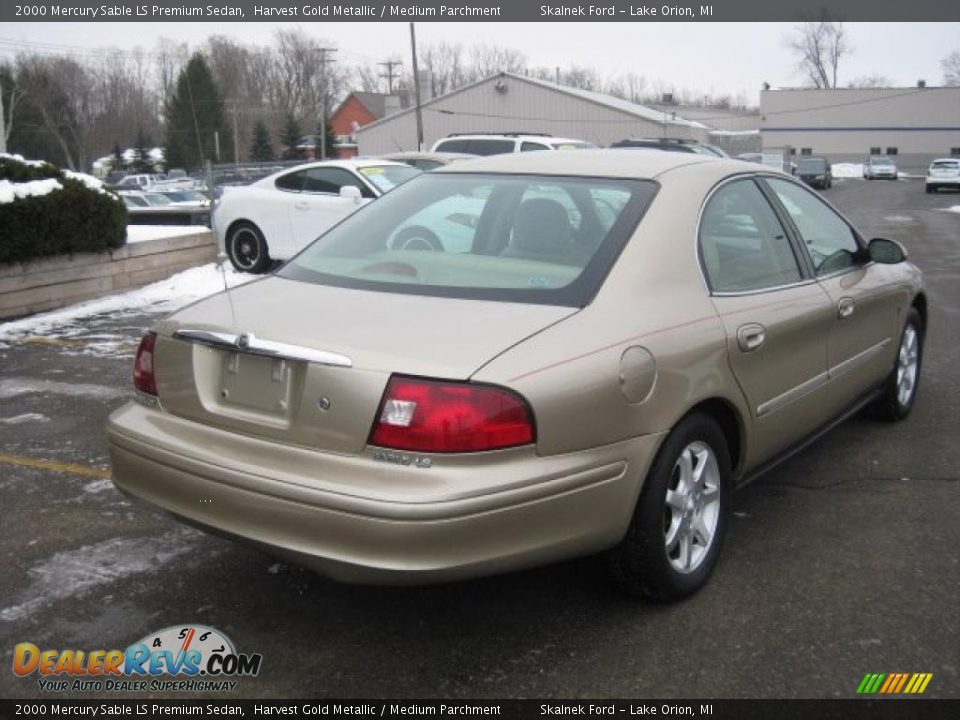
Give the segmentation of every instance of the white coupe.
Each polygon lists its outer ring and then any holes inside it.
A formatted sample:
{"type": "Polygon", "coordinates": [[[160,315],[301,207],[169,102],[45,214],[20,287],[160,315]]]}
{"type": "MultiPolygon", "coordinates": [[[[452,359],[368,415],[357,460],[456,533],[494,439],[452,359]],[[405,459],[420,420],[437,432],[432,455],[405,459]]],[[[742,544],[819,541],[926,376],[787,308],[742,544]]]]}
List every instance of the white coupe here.
{"type": "Polygon", "coordinates": [[[422,172],[405,164],[381,160],[339,160],[311,163],[289,168],[243,187],[226,187],[213,215],[214,227],[232,264],[239,272],[264,272],[272,260],[290,258],[327,230],[365,204],[422,172]]]}

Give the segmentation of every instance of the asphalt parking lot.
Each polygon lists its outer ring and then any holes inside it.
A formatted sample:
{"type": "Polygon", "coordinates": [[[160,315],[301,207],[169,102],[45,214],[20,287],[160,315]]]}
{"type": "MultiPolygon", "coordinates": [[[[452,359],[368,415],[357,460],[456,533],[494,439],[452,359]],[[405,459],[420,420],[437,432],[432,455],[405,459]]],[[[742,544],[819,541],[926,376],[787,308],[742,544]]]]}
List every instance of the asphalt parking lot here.
{"type": "Polygon", "coordinates": [[[707,589],[677,606],[656,606],[629,601],[609,589],[593,558],[483,580],[420,588],[376,588],[341,585],[252,549],[179,526],[167,517],[126,499],[111,487],[102,428],[107,415],[130,395],[132,357],[139,335],[157,316],[144,314],[85,319],[66,337],[31,337],[0,349],[0,559],[0,698],[39,697],[36,675],[22,680],[10,671],[14,644],[29,641],[43,648],[121,649],[151,632],[182,623],[200,623],[222,629],[242,651],[263,654],[261,675],[241,681],[234,697],[833,697],[851,697],[866,672],[933,672],[926,697],[960,697],[960,446],[955,439],[960,409],[960,215],[938,209],[960,204],[960,193],[924,194],[922,179],[896,182],[838,181],[826,194],[868,235],[901,240],[927,276],[931,321],[919,398],[912,417],[900,425],[886,425],[858,416],[736,496],[734,518],[719,567],[707,589]]]}

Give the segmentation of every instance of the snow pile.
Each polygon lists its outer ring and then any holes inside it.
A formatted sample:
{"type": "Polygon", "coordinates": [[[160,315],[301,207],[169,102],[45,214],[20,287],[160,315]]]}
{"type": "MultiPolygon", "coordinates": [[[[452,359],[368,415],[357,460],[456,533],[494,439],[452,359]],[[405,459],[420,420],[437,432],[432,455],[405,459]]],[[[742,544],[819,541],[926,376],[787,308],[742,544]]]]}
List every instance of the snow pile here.
{"type": "Polygon", "coordinates": [[[955,205],[948,208],[942,208],[943,211],[947,212],[956,213],[960,214],[960,205],[955,205]]]}
{"type": "Polygon", "coordinates": [[[159,239],[163,239],[198,234],[210,232],[208,228],[199,225],[189,226],[154,225],[127,225],[127,244],[136,243],[159,239]]]}
{"type": "Polygon", "coordinates": [[[255,275],[238,273],[228,267],[221,271],[217,264],[211,263],[181,272],[165,280],[120,294],[112,295],[53,311],[6,323],[0,324],[0,342],[38,335],[50,335],[67,328],[80,319],[106,314],[116,317],[121,314],[132,315],[146,313],[169,313],[197,300],[224,291],[224,274],[229,287],[234,287],[256,279],[255,275]]]}
{"type": "Polygon", "coordinates": [[[0,159],[4,158],[13,160],[31,167],[41,167],[51,164],[45,161],[26,160],[24,157],[18,154],[0,153],[0,159]]]}
{"type": "Polygon", "coordinates": [[[62,189],[62,184],[55,178],[35,180],[22,183],[14,183],[8,180],[0,180],[0,204],[11,203],[16,199],[34,196],[40,196],[48,194],[53,191],[62,189]]]}
{"type": "Polygon", "coordinates": [[[863,179],[864,175],[864,167],[862,163],[834,163],[831,168],[833,178],[856,178],[863,179]]]}
{"type": "Polygon", "coordinates": [[[101,181],[90,175],[83,173],[75,172],[67,169],[63,169],[62,172],[65,177],[71,179],[81,182],[89,189],[102,193],[106,193],[106,192],[101,181]]]}

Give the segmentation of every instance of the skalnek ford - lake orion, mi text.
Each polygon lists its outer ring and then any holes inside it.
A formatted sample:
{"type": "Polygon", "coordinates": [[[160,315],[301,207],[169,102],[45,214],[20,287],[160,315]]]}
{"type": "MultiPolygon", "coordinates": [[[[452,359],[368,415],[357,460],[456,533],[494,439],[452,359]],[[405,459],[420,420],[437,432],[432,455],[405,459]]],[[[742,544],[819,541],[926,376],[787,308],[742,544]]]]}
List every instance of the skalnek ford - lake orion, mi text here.
{"type": "Polygon", "coordinates": [[[605,5],[540,5],[540,16],[545,17],[635,17],[709,17],[713,15],[713,5],[684,6],[670,5],[653,6],[641,5],[622,6],[618,4],[605,5]]]}
{"type": "Polygon", "coordinates": [[[35,17],[104,19],[121,17],[128,18],[230,17],[245,18],[250,15],[254,18],[266,18],[277,17],[290,18],[301,17],[346,18],[446,17],[453,18],[476,17],[501,17],[500,5],[485,5],[455,7],[443,6],[434,7],[414,5],[384,5],[346,4],[309,4],[281,6],[254,5],[249,12],[243,8],[233,5],[210,4],[204,5],[112,5],[74,6],[55,4],[24,4],[15,6],[14,13],[16,17],[35,17]]]}

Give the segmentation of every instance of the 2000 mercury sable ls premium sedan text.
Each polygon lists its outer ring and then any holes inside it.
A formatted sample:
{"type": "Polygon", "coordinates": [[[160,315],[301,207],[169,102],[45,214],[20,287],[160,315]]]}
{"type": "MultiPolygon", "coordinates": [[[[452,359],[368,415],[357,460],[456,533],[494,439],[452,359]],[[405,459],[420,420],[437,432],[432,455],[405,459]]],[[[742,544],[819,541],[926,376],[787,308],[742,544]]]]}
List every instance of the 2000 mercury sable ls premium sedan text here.
{"type": "Polygon", "coordinates": [[[413,179],[340,223],[272,276],[199,302],[156,324],[141,344],[134,369],[139,400],[114,412],[108,426],[116,486],[194,524],[253,541],[340,579],[379,582],[429,581],[481,575],[605,550],[613,579],[631,593],[663,600],[679,598],[702,586],[716,563],[736,484],[746,481],[822,430],[868,402],[889,419],[906,417],[915,399],[927,311],[920,273],[892,240],[865,241],[828,203],[789,176],[744,162],[662,152],[587,151],[500,156],[454,165],[413,179]],[[459,204],[472,240],[451,249],[397,249],[393,236],[416,216],[441,238],[459,204]]]}

